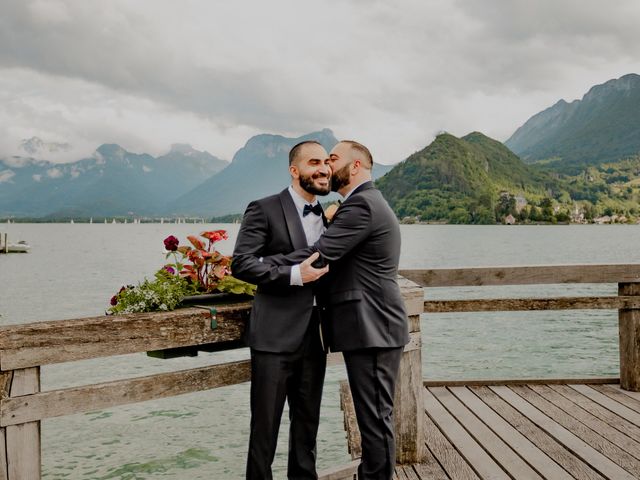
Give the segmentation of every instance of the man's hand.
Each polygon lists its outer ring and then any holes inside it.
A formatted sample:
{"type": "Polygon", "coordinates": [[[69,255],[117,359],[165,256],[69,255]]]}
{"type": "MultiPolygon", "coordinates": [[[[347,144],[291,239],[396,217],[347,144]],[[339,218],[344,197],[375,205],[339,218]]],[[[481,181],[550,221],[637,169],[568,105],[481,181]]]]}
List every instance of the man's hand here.
{"type": "Polygon", "coordinates": [[[312,263],[316,261],[319,257],[319,253],[315,251],[310,257],[303,261],[300,265],[300,272],[303,285],[317,280],[329,271],[329,265],[321,268],[316,268],[312,266],[312,263]]]}

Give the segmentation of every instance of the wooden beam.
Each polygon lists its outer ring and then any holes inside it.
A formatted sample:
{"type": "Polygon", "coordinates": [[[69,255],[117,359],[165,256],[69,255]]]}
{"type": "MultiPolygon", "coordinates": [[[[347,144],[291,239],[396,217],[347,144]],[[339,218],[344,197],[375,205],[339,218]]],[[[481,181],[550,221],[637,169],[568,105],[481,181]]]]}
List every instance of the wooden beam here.
{"type": "Polygon", "coordinates": [[[318,472],[318,480],[354,480],[360,461],[358,460],[345,465],[334,467],[318,472]]]}
{"type": "MultiPolygon", "coordinates": [[[[6,433],[8,476],[8,480],[39,480],[41,476],[41,454],[40,421],[30,421],[6,427],[6,433]]],[[[10,397],[30,395],[40,390],[40,371],[39,367],[14,371],[10,392],[10,397]]],[[[3,398],[2,402],[8,400],[3,398]]]]}
{"type": "Polygon", "coordinates": [[[546,284],[575,283],[615,283],[640,281],[640,264],[609,264],[603,265],[596,264],[592,265],[525,266],[480,267],[466,268],[428,269],[412,269],[400,270],[399,274],[425,287],[503,285],[546,284]]]}
{"type": "Polygon", "coordinates": [[[110,407],[178,395],[246,382],[250,380],[250,360],[240,361],[198,368],[85,386],[42,392],[4,399],[0,402],[0,426],[13,425],[48,418],[97,410],[110,407]]]}
{"type": "Polygon", "coordinates": [[[142,313],[118,316],[105,316],[8,326],[0,327],[0,370],[4,371],[62,362],[101,357],[236,340],[241,339],[250,311],[250,303],[217,306],[217,329],[211,329],[209,313],[197,308],[188,308],[167,312],[142,313]]]}
{"type": "MultiPolygon", "coordinates": [[[[7,450],[6,439],[6,430],[4,427],[0,427],[0,480],[8,480],[7,450]]],[[[10,397],[10,390],[13,377],[13,371],[8,372],[0,372],[0,400],[10,397]]]]}
{"type": "Polygon", "coordinates": [[[473,386],[489,386],[512,385],[525,385],[529,384],[538,385],[544,385],[587,384],[617,384],[620,380],[616,378],[574,378],[570,379],[510,379],[462,380],[427,380],[423,381],[424,387],[444,387],[473,386]]]}
{"type": "Polygon", "coordinates": [[[591,309],[640,309],[640,296],[603,296],[601,297],[564,297],[542,298],[500,299],[449,300],[432,300],[424,302],[424,313],[478,312],[485,311],[513,311],[591,309]]]}
{"type": "Polygon", "coordinates": [[[347,447],[352,459],[358,459],[362,456],[360,431],[358,426],[352,397],[349,385],[347,381],[340,381],[340,398],[341,408],[344,414],[344,424],[347,435],[347,447]]]}
{"type": "MultiPolygon", "coordinates": [[[[640,307],[636,305],[630,305],[628,306],[621,306],[619,312],[619,343],[620,365],[620,382],[623,389],[637,392],[640,391],[640,307]]],[[[640,295],[640,283],[620,283],[618,287],[619,296],[640,295]]]]}

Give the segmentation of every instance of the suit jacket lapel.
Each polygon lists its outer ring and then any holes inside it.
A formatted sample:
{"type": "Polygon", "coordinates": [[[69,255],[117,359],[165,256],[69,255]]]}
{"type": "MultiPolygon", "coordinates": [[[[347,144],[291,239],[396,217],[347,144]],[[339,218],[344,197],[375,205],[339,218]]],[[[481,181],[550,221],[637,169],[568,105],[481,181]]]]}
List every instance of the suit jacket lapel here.
{"type": "Polygon", "coordinates": [[[299,214],[287,188],[280,193],[280,198],[287,227],[292,245],[295,250],[302,249],[308,247],[306,236],[303,229],[299,214]]]}
{"type": "Polygon", "coordinates": [[[359,186],[351,193],[347,199],[342,201],[339,206],[338,211],[346,201],[347,202],[355,195],[362,191],[374,188],[373,182],[371,181],[367,181],[359,186]]]}

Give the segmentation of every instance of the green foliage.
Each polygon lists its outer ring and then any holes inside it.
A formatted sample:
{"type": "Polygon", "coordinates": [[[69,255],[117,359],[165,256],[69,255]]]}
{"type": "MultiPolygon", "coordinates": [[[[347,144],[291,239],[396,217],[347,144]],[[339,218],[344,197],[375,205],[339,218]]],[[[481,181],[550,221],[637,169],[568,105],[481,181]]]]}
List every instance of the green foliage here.
{"type": "Polygon", "coordinates": [[[530,168],[499,142],[489,138],[475,131],[461,139],[448,134],[441,134],[426,148],[412,155],[375,183],[387,199],[399,218],[415,217],[423,221],[481,224],[492,224],[510,213],[516,215],[515,194],[525,195],[533,199],[542,198],[549,191],[559,190],[558,181],[547,174],[530,168]],[[497,209],[496,205],[500,200],[499,192],[508,191],[512,202],[497,209]]]}
{"type": "Polygon", "coordinates": [[[255,295],[256,286],[238,279],[230,275],[227,275],[218,283],[217,288],[218,291],[236,294],[242,294],[255,295]]]}
{"type": "Polygon", "coordinates": [[[109,313],[116,314],[123,314],[156,311],[170,311],[175,309],[179,304],[183,297],[194,293],[193,286],[187,282],[185,278],[169,273],[164,268],[155,273],[155,279],[151,281],[147,279],[135,286],[131,286],[123,287],[116,296],[117,302],[108,309],[109,313]]]}

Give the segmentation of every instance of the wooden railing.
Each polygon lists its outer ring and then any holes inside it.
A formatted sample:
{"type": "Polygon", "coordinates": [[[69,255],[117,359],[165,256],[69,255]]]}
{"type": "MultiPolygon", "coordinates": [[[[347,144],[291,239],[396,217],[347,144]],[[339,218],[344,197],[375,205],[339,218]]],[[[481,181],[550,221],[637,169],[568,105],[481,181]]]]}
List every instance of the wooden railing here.
{"type": "MultiPolygon", "coordinates": [[[[251,306],[250,302],[216,307],[214,323],[209,312],[194,307],[167,312],[95,317],[0,327],[0,480],[24,480],[39,479],[41,475],[40,422],[44,419],[199,391],[250,381],[250,361],[246,360],[77,387],[40,391],[40,366],[117,355],[151,351],[168,351],[170,357],[176,354],[193,354],[194,350],[217,351],[239,347],[251,306]]],[[[419,323],[423,297],[421,288],[404,280],[402,290],[409,311],[413,333],[402,360],[403,380],[398,385],[399,410],[403,412],[396,425],[400,441],[399,456],[407,461],[420,460],[416,457],[423,448],[422,436],[415,426],[421,403],[421,347],[419,323]]],[[[354,464],[329,470],[323,475],[325,479],[335,479],[354,470],[354,464]]],[[[330,354],[329,363],[341,362],[341,354],[330,354]]]]}
{"type": "Polygon", "coordinates": [[[595,284],[618,284],[618,296],[527,298],[456,300],[428,300],[424,302],[424,312],[431,313],[458,312],[509,311],[588,309],[617,309],[619,313],[620,385],[623,389],[640,392],[640,264],[614,264],[612,265],[571,265],[504,267],[489,267],[449,269],[404,270],[399,273],[406,278],[424,287],[489,286],[590,283],[595,284]]]}
{"type": "MultiPolygon", "coordinates": [[[[250,309],[250,302],[217,307],[216,323],[211,322],[210,314],[194,307],[165,313],[136,314],[116,317],[97,317],[0,327],[0,480],[40,479],[40,423],[43,419],[215,388],[245,382],[250,379],[250,361],[232,362],[185,370],[69,388],[40,391],[40,367],[49,364],[155,350],[173,349],[217,351],[238,347],[250,309]]],[[[619,309],[621,382],[623,388],[640,391],[640,265],[589,265],[577,266],[512,267],[415,270],[402,271],[401,287],[409,319],[411,339],[404,352],[396,394],[397,463],[418,463],[425,456],[422,415],[422,388],[420,314],[424,312],[452,312],[518,310],[603,308],[619,309]],[[618,296],[502,299],[482,300],[424,300],[423,287],[485,285],[556,284],[561,283],[618,283],[618,296]]],[[[354,463],[322,472],[324,480],[350,478],[355,468],[354,463]]],[[[340,362],[341,355],[331,354],[329,363],[340,362]]]]}

